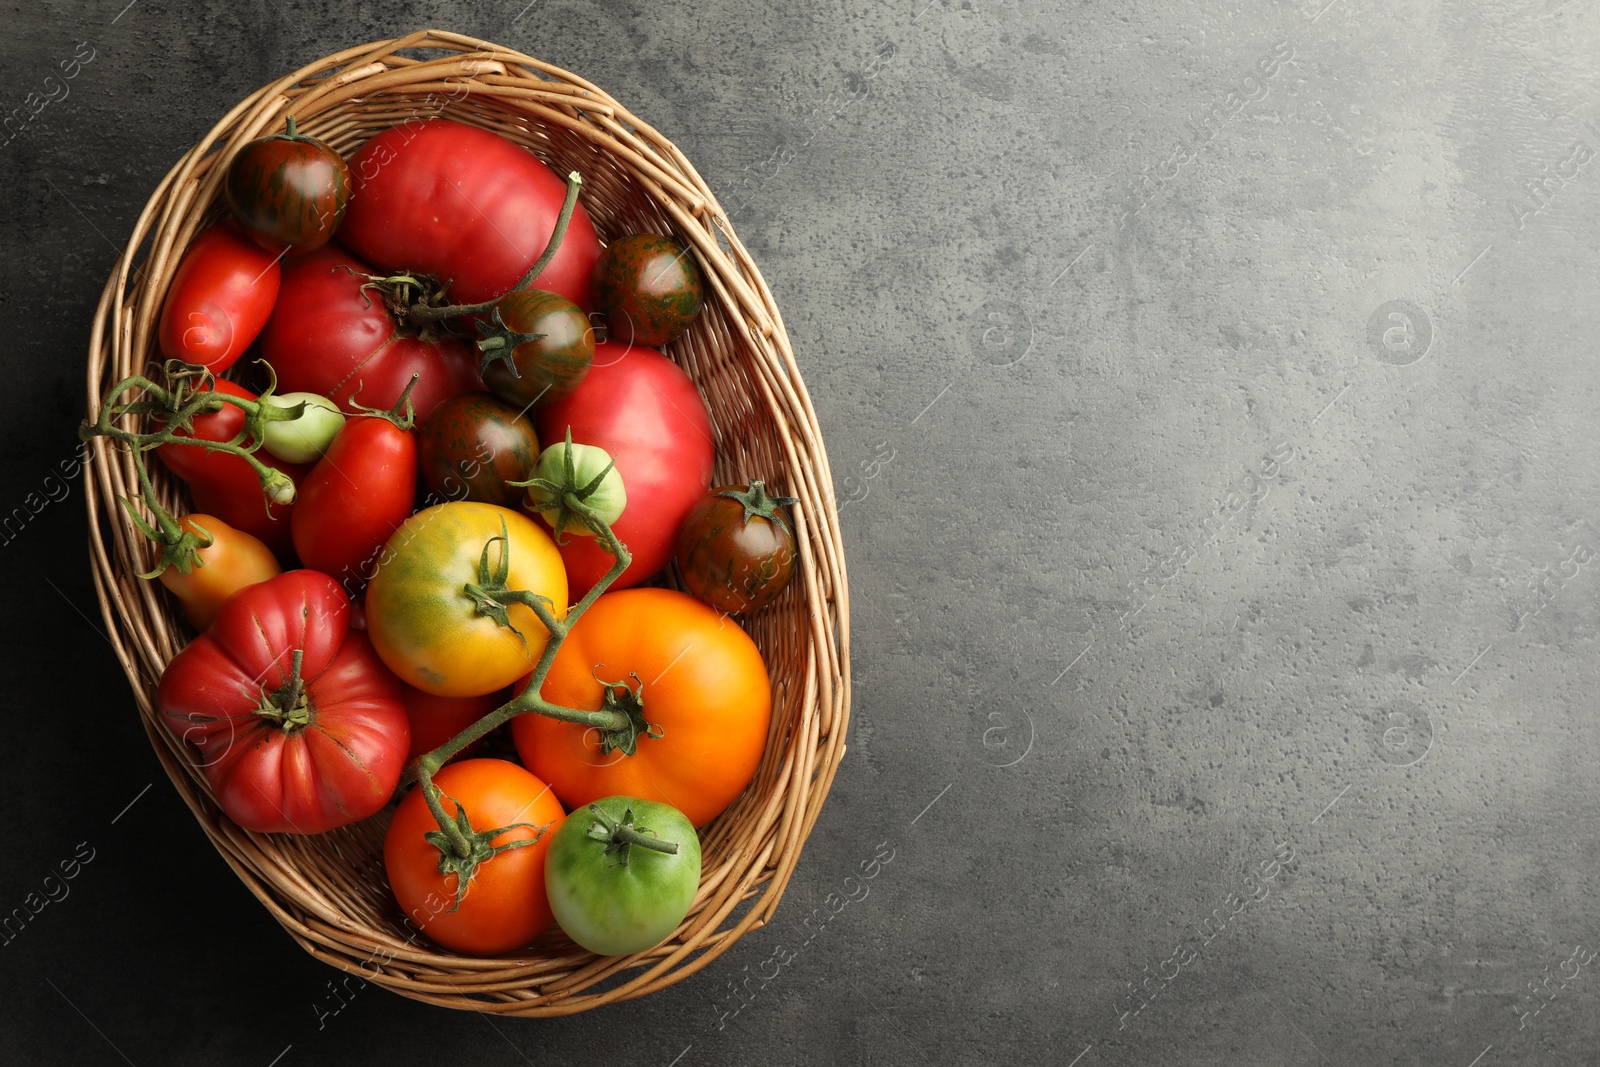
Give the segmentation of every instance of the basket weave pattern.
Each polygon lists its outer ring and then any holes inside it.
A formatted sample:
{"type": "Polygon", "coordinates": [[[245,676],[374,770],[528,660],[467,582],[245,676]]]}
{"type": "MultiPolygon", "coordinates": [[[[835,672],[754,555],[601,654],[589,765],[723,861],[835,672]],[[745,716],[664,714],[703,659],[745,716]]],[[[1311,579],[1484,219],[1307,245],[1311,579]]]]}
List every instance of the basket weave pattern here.
{"type": "MultiPolygon", "coordinates": [[[[117,498],[139,498],[132,457],[97,437],[87,495],[93,577],[113,644],[133,687],[147,733],[169,777],[223,857],[278,921],[311,955],[404,995],[439,1005],[527,1017],[565,1015],[652,992],[695,972],[772,915],[842,759],[849,704],[848,597],[832,480],[820,432],[773,297],[707,186],[679,150],[602,91],[574,75],[498,45],[442,31],[421,31],[331,55],[251,94],[231,110],[165,177],[143,211],[101,297],[91,335],[87,381],[90,420],[109,385],[161,362],[154,335],[162,301],[184,250],[200,230],[222,215],[221,183],[234,153],[252,139],[285,129],[287,116],[347,156],[377,132],[407,121],[438,116],[496,131],[528,148],[558,173],[581,172],[585,206],[603,240],[631,232],[669,233],[693,248],[706,284],[705,310],[690,331],[666,350],[693,378],[709,408],[716,438],[718,484],[763,478],[772,490],[800,498],[792,511],[800,553],[795,578],[777,602],[745,623],[766,659],[773,682],[774,712],[765,754],[751,787],[703,832],[702,882],[687,919],[663,946],[627,958],[596,957],[553,929],[523,952],[484,960],[443,953],[405,925],[387,887],[381,852],[389,811],[354,826],[312,837],[248,833],[220,813],[190,752],[156,721],[155,682],[190,633],[158,585],[134,576],[152,565],[155,553],[124,514],[117,498]]],[[[182,484],[156,468],[151,473],[163,505],[182,513],[182,484]]]]}

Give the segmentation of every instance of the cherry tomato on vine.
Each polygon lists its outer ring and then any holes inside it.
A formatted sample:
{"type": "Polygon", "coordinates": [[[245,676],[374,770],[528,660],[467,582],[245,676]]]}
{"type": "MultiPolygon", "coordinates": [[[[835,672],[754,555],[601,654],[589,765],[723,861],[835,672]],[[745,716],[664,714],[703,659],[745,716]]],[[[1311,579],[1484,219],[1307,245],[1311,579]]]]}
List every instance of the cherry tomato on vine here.
{"type": "Polygon", "coordinates": [[[779,509],[797,502],[794,498],[769,496],[759,479],[746,486],[722,486],[692,506],[679,531],[676,544],[676,561],[685,586],[698,598],[717,609],[731,613],[750,613],[770,603],[791,580],[797,556],[794,531],[779,509]]]}
{"type": "MultiPolygon", "coordinates": [[[[710,489],[714,455],[709,415],[692,381],[682,369],[658,351],[608,342],[597,345],[594,366],[570,397],[534,410],[541,441],[563,441],[570,427],[573,442],[602,447],[614,460],[625,487],[628,507],[612,529],[633,555],[633,561],[612,588],[619,589],[638,584],[662,569],[671,557],[678,528],[691,506],[710,489]]],[[[573,595],[579,598],[609,570],[614,560],[594,538],[571,537],[561,549],[573,595]]]]}
{"type": "Polygon", "coordinates": [[[672,934],[687,913],[699,888],[702,849],[695,828],[681,812],[669,805],[633,797],[609,797],[575,809],[557,829],[545,860],[545,883],[550,906],[559,925],[578,944],[600,955],[626,955],[651,949],[672,934]],[[650,847],[652,842],[671,845],[673,852],[650,847]]]}
{"type": "Polygon", "coordinates": [[[512,719],[513,737],[524,765],[550,784],[566,806],[573,810],[606,796],[625,795],[672,804],[697,827],[711,821],[733,801],[753,777],[764,750],[771,713],[771,693],[767,670],[757,647],[737,623],[684,593],[660,588],[644,588],[604,594],[578,619],[560,648],[540,692],[549,702],[584,711],[610,707],[628,716],[632,727],[612,733],[531,713],[512,719]]]}
{"type": "Polygon", "coordinates": [[[167,358],[180,360],[220,373],[230,367],[257,337],[271,313],[280,288],[281,269],[273,254],[265,251],[226,224],[216,225],[197,236],[184,254],[168,290],[158,328],[159,348],[167,358]]]}
{"type": "Polygon", "coordinates": [[[446,499],[478,501],[515,508],[523,498],[525,489],[505,483],[527,479],[541,451],[534,426],[522,411],[485,393],[475,392],[452,397],[438,405],[417,432],[421,473],[430,490],[446,499]]]}
{"type": "Polygon", "coordinates": [[[244,146],[232,161],[224,186],[226,198],[236,220],[257,244],[272,253],[304,253],[326,245],[338,227],[349,203],[352,182],[348,166],[339,154],[323,142],[298,132],[294,115],[287,119],[287,132],[255,140],[244,146]]]}
{"type": "Polygon", "coordinates": [[[323,456],[302,481],[291,524],[295,547],[304,565],[336,578],[347,591],[357,589],[385,543],[412,513],[417,473],[417,448],[413,435],[382,415],[357,416],[346,421],[323,456]]]}
{"type": "Polygon", "coordinates": [[[234,592],[279,575],[281,567],[270,549],[258,539],[233,527],[216,516],[196,513],[178,518],[181,528],[210,536],[211,544],[197,551],[199,563],[186,575],[173,565],[159,572],[159,580],[180,602],[186,619],[198,630],[206,630],[222,605],[234,592]]]}
{"type": "MultiPolygon", "coordinates": [[[[508,292],[544,251],[566,196],[565,181],[525,148],[499,134],[452,121],[437,119],[398,125],[377,134],[349,159],[357,188],[340,232],[340,240],[364,259],[391,270],[421,271],[448,283],[448,298],[460,305],[495,299],[508,292]]],[[[550,291],[588,308],[590,276],[601,249],[588,213],[579,203],[558,253],[534,282],[534,288],[550,291]]]]}
{"type": "Polygon", "coordinates": [[[486,360],[482,374],[485,383],[498,398],[523,408],[536,404],[552,403],[571,395],[586,375],[594,358],[595,337],[592,325],[579,306],[559,295],[539,290],[516,290],[501,298],[494,307],[490,322],[480,326],[479,348],[486,360]]]}
{"type": "Polygon", "coordinates": [[[496,620],[494,610],[466,591],[468,583],[478,587],[492,603],[494,589],[524,590],[548,598],[558,619],[568,608],[567,578],[553,540],[537,521],[521,512],[469,500],[428,507],[405,521],[381,551],[365,597],[366,629],[383,660],[407,683],[439,696],[470,696],[497,691],[531,671],[549,635],[535,612],[527,604],[503,601],[506,626],[496,620]]]}
{"type": "Polygon", "coordinates": [[[401,910],[434,942],[455,952],[490,956],[527,945],[553,921],[545,890],[544,867],[553,829],[564,819],[563,809],[547,785],[523,768],[504,760],[474,759],[446,765],[434,777],[446,816],[453,818],[464,811],[472,829],[479,833],[510,827],[486,842],[492,847],[528,840],[533,843],[499,852],[479,863],[455,908],[459,886],[456,874],[439,871],[440,849],[424,836],[440,828],[419,787],[412,790],[397,807],[384,841],[384,865],[401,910]]]}
{"type": "Polygon", "coordinates": [[[635,234],[619,238],[608,245],[595,265],[592,286],[595,309],[605,315],[609,339],[616,342],[655,347],[668,343],[684,333],[699,314],[702,306],[702,281],[693,257],[687,248],[671,238],[653,234],[635,234]]]}
{"type": "Polygon", "coordinates": [[[409,743],[409,729],[397,681],[378,659],[364,635],[349,630],[349,601],[331,577],[298,569],[244,589],[224,602],[210,628],[180,651],[163,672],[155,698],[163,725],[195,748],[201,768],[222,810],[238,825],[254,832],[320,833],[373,815],[387,803],[399,780],[409,743]]]}
{"type": "Polygon", "coordinates": [[[482,388],[475,353],[465,339],[448,335],[441,326],[419,329],[398,324],[379,290],[362,290],[372,269],[334,244],[285,261],[282,289],[261,337],[261,356],[275,371],[280,390],[314,392],[331,398],[349,415],[359,410],[354,404],[381,409],[392,407],[414,375],[421,375],[410,397],[418,420],[425,420],[443,399],[482,388]]]}
{"type": "MultiPolygon", "coordinates": [[[[290,524],[294,504],[268,504],[258,475],[244,458],[189,444],[163,443],[155,452],[166,467],[187,483],[195,510],[216,516],[232,526],[261,540],[283,560],[293,555],[293,545],[290,524]]],[[[191,431],[175,430],[175,434],[201,441],[230,442],[244,430],[246,417],[241,408],[225,403],[219,411],[194,418],[191,431]]],[[[260,448],[253,454],[264,466],[284,472],[297,486],[310,467],[281,461],[260,448]]],[[[226,378],[212,379],[212,390],[252,401],[257,395],[226,378]]]]}

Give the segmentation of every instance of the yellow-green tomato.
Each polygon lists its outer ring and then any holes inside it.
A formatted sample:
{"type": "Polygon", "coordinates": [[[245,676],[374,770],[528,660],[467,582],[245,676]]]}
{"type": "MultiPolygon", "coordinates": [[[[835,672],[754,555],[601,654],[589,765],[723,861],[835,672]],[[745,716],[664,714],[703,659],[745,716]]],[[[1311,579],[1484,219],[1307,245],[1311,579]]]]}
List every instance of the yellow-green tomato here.
{"type": "Polygon", "coordinates": [[[698,890],[701,868],[701,850],[698,835],[686,816],[669,804],[615,795],[575,809],[556,832],[545,859],[544,875],[549,904],[560,927],[579,945],[600,955],[627,955],[648,950],[668,938],[684,919],[698,890]]]}
{"type": "Polygon", "coordinates": [[[335,402],[319,394],[307,392],[293,392],[262,397],[263,402],[279,408],[292,408],[303,402],[306,406],[298,418],[266,423],[262,446],[274,456],[287,462],[298,463],[313,463],[325,452],[344,423],[345,417],[335,402]]]}
{"type": "Polygon", "coordinates": [[[597,517],[608,525],[615,524],[624,512],[627,501],[624,483],[609,454],[603,448],[566,441],[550,445],[539,456],[532,475],[533,481],[527,488],[526,510],[538,513],[548,525],[559,532],[592,537],[596,534],[563,505],[568,491],[573,491],[597,517]]]}

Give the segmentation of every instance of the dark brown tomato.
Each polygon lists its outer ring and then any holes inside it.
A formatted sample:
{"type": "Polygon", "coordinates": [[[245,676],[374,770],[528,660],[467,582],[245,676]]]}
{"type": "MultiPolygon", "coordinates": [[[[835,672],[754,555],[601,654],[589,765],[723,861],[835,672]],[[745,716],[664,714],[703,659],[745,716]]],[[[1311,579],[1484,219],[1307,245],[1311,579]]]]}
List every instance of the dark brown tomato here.
{"type": "Polygon", "coordinates": [[[291,116],[287,132],[249,142],[233,160],[225,185],[226,198],[236,218],[257,244],[272,252],[304,253],[321,247],[331,239],[344,217],[353,187],[348,166],[338,153],[319,140],[299,134],[291,116]]]}
{"type": "Polygon", "coordinates": [[[487,361],[481,377],[496,397],[520,408],[557,401],[571,395],[585,377],[594,359],[595,339],[592,323],[578,306],[560,295],[542,290],[515,290],[499,300],[493,314],[498,323],[479,327],[486,337],[478,344],[487,361]]]}
{"type": "Polygon", "coordinates": [[[693,257],[683,245],[670,238],[650,233],[622,237],[607,247],[596,264],[591,287],[597,310],[604,314],[610,341],[658,348],[681,335],[697,317],[702,307],[702,281],[693,257]]]}
{"type": "Polygon", "coordinates": [[[458,395],[440,403],[419,430],[418,438],[421,473],[429,489],[446,500],[472,500],[516,509],[527,490],[505,483],[528,479],[541,451],[535,428],[523,412],[482,391],[458,395]]]}
{"type": "Polygon", "coordinates": [[[679,529],[675,556],[684,584],[698,599],[723,612],[748,614],[769,604],[791,580],[796,560],[796,544],[793,529],[778,509],[796,502],[794,498],[769,496],[759,479],[748,486],[725,486],[715,489],[691,508],[679,529]]]}

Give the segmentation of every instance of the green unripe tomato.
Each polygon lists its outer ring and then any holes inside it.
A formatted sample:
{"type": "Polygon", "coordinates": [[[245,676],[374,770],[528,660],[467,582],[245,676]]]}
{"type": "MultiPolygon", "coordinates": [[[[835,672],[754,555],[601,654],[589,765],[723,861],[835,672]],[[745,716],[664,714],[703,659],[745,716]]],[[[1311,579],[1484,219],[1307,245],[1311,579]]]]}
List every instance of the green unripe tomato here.
{"type": "Polygon", "coordinates": [[[671,935],[686,915],[698,889],[701,870],[701,846],[696,831],[686,816],[669,804],[616,795],[581,807],[570,814],[556,831],[545,859],[545,883],[549,903],[558,924],[579,945],[600,955],[626,955],[651,949],[671,935]],[[676,852],[671,854],[626,841],[624,828],[643,837],[676,845],[676,852]]]}
{"type": "Polygon", "coordinates": [[[345,421],[345,417],[335,402],[323,395],[307,392],[266,395],[262,400],[272,406],[288,409],[304,402],[307,407],[297,419],[268,422],[264,428],[263,446],[270,454],[286,462],[307,463],[316,461],[330,445],[345,421]]]}
{"type": "Polygon", "coordinates": [[[612,464],[611,456],[603,449],[596,446],[559,442],[546,448],[539,456],[527,488],[526,510],[537,513],[555,530],[593,537],[595,533],[565,506],[564,499],[567,491],[578,492],[585,505],[608,525],[613,525],[625,510],[627,499],[621,475],[612,464]],[[599,483],[585,495],[580,492],[588,487],[599,477],[599,483]]]}

